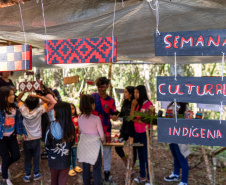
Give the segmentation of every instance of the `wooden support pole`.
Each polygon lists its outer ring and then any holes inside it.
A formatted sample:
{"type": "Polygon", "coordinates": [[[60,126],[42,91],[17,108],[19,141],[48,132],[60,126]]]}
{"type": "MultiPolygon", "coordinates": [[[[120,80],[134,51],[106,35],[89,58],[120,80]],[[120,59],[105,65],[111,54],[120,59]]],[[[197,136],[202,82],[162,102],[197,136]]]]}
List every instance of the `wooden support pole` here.
{"type": "Polygon", "coordinates": [[[212,185],[213,183],[212,173],[211,170],[209,163],[208,157],[206,153],[206,151],[204,147],[205,146],[201,146],[201,150],[203,155],[206,167],[208,177],[210,181],[209,185],[210,183],[212,185]]]}
{"type": "Polygon", "coordinates": [[[134,138],[129,137],[129,145],[130,143],[129,148],[129,153],[127,163],[126,176],[125,185],[131,185],[131,173],[133,169],[132,170],[133,158],[133,148],[132,143],[133,145],[134,138]]]}
{"type": "Polygon", "coordinates": [[[153,167],[153,163],[152,163],[153,161],[152,156],[153,144],[152,139],[153,127],[154,126],[150,125],[152,129],[150,129],[150,136],[149,133],[148,125],[145,126],[146,130],[147,144],[148,160],[148,168],[149,172],[148,170],[150,181],[150,185],[154,185],[154,178],[153,167]]]}

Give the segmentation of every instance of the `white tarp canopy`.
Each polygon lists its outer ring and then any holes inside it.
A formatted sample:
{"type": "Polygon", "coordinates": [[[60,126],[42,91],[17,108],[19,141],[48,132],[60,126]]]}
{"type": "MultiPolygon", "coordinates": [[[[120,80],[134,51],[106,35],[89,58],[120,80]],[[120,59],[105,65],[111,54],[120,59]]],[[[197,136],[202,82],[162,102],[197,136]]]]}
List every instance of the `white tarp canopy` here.
{"type": "MultiPolygon", "coordinates": [[[[36,0],[31,0],[21,5],[26,34],[26,42],[34,47],[39,48],[38,56],[34,57],[34,66],[39,67],[45,67],[44,60],[44,40],[61,39],[92,38],[112,36],[112,27],[114,7],[114,0],[44,0],[45,18],[47,29],[47,36],[45,36],[41,2],[37,3],[36,0]]],[[[130,0],[124,1],[125,7],[122,6],[122,1],[117,1],[114,36],[118,38],[118,60],[135,60],[148,61],[156,64],[171,63],[175,60],[173,57],[155,57],[154,52],[154,35],[156,27],[155,11],[152,10],[146,0],[130,0]]],[[[159,27],[159,32],[174,31],[188,31],[197,30],[220,29],[226,29],[226,1],[222,0],[159,0],[159,18],[160,22],[159,27]]],[[[6,8],[2,8],[0,12],[0,39],[24,43],[24,37],[21,24],[20,13],[18,5],[14,5],[6,8]]],[[[221,62],[221,56],[216,57],[177,57],[177,63],[204,63],[221,62]]]]}

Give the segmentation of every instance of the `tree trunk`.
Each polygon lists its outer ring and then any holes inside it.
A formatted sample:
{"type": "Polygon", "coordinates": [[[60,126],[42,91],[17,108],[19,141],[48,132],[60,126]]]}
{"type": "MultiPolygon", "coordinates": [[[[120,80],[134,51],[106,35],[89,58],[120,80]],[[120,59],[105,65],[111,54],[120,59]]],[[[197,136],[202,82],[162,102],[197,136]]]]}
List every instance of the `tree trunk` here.
{"type": "Polygon", "coordinates": [[[151,99],[151,95],[150,84],[150,74],[149,73],[150,69],[150,65],[146,64],[144,64],[144,71],[145,83],[146,89],[148,96],[149,99],[151,99]]]}

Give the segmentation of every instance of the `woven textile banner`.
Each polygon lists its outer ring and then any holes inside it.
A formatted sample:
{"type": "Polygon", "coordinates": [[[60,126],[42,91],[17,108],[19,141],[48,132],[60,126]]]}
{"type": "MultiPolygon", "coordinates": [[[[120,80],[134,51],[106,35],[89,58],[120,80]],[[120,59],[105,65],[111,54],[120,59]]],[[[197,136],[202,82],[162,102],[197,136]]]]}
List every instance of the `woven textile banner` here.
{"type": "Polygon", "coordinates": [[[30,92],[38,90],[41,90],[41,81],[30,81],[28,82],[23,82],[19,83],[19,91],[23,91],[30,92]]]}
{"type": "Polygon", "coordinates": [[[32,68],[32,46],[30,45],[13,45],[11,46],[6,46],[0,47],[0,71],[16,71],[31,70],[32,68]]]}
{"type": "Polygon", "coordinates": [[[61,64],[84,63],[97,63],[116,62],[117,60],[117,41],[116,37],[107,37],[105,38],[94,38],[78,39],[56,40],[47,40],[45,43],[45,60],[46,64],[61,64]],[[113,61],[112,58],[112,49],[113,51],[113,61]]]}

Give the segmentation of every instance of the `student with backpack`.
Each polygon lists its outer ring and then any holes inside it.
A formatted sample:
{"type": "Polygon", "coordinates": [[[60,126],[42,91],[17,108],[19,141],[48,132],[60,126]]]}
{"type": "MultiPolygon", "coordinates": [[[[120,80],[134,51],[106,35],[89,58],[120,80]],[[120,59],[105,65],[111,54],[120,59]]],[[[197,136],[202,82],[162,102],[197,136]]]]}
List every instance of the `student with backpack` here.
{"type": "Polygon", "coordinates": [[[51,173],[51,185],[66,185],[68,176],[68,174],[71,162],[71,154],[72,146],[74,145],[75,141],[75,127],[72,121],[71,110],[71,106],[69,103],[65,102],[59,102],[55,104],[54,109],[55,121],[52,121],[48,129],[47,129],[45,141],[45,146],[47,150],[48,156],[48,163],[51,173]]]}

